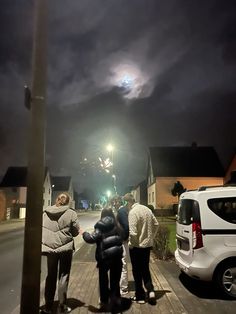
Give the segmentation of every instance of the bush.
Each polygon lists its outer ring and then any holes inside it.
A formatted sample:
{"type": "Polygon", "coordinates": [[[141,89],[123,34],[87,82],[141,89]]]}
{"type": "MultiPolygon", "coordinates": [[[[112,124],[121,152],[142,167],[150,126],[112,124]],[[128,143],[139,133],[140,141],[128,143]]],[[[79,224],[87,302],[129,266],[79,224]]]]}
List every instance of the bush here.
{"type": "Polygon", "coordinates": [[[163,225],[159,225],[158,231],[154,240],[154,243],[153,248],[154,252],[159,259],[165,260],[173,257],[173,255],[170,250],[169,247],[169,241],[170,233],[169,229],[165,226],[163,225]]]}

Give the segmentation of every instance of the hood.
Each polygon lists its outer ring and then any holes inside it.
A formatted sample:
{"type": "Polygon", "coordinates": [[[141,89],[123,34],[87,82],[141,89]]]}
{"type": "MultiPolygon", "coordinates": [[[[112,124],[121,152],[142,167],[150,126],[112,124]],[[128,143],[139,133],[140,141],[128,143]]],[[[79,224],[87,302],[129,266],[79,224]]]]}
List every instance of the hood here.
{"type": "Polygon", "coordinates": [[[44,212],[46,212],[50,219],[57,219],[65,213],[69,208],[69,206],[68,205],[64,206],[60,206],[58,207],[55,205],[51,206],[50,206],[45,209],[44,212]]]}

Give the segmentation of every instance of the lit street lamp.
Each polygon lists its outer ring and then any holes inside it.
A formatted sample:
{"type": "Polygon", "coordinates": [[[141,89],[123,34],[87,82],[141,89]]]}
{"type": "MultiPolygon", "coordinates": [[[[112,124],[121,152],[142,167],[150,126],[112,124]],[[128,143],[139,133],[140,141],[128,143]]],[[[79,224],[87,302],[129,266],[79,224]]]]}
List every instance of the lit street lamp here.
{"type": "Polygon", "coordinates": [[[107,190],[106,195],[107,193],[108,201],[111,195],[111,191],[109,190],[107,190]]]}

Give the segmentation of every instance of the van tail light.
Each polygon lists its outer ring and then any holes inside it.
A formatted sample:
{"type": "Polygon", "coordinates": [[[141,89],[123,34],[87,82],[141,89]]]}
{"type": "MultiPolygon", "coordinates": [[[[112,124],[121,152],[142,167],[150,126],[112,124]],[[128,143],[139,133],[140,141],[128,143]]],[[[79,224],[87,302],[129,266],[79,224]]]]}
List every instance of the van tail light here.
{"type": "Polygon", "coordinates": [[[193,222],[192,225],[192,233],[193,245],[193,249],[198,249],[202,247],[203,247],[203,240],[202,235],[201,226],[200,222],[193,222]]]}

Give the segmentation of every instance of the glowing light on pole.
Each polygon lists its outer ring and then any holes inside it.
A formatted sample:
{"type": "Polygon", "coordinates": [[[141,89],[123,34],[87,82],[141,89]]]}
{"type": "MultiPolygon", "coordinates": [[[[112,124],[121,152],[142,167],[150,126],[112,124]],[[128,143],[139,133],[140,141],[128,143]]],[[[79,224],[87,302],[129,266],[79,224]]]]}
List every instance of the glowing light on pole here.
{"type": "Polygon", "coordinates": [[[111,191],[109,190],[108,189],[106,193],[108,198],[109,199],[111,195],[111,191]]]}

